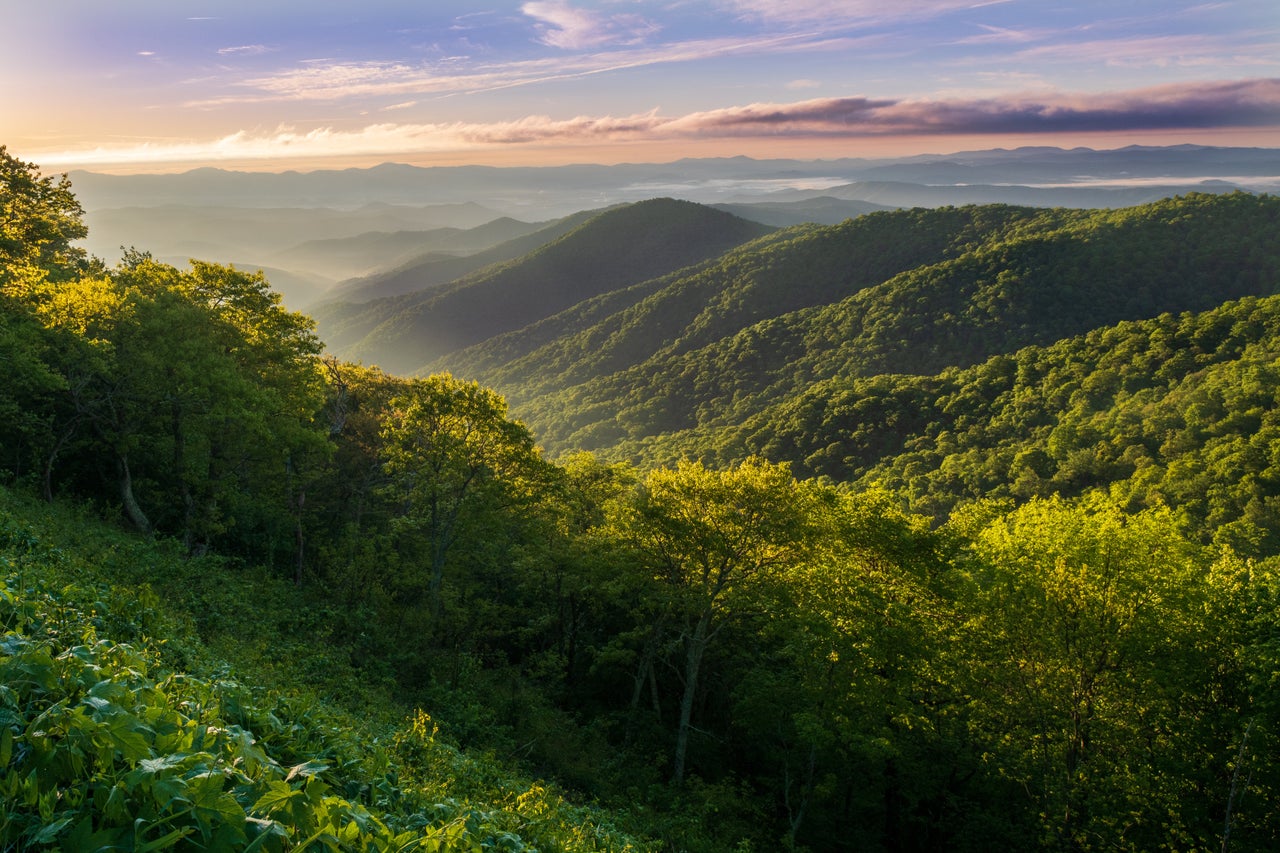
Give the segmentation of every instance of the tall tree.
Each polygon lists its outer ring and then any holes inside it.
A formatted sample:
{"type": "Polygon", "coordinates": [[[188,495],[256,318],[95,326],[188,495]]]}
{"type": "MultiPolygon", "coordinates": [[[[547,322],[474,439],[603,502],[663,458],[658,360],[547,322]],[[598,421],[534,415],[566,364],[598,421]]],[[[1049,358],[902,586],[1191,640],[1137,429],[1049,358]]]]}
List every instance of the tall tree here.
{"type": "Polygon", "coordinates": [[[678,626],[684,650],[682,691],[672,773],[673,782],[684,781],[694,706],[706,653],[750,588],[802,560],[813,541],[811,492],[792,477],[787,467],[752,459],[732,470],[713,471],[698,463],[684,462],[675,469],[658,469],[648,476],[634,504],[627,508],[619,520],[624,533],[643,554],[654,579],[666,589],[667,611],[661,619],[678,626]]]}
{"type": "Polygon", "coordinates": [[[42,176],[36,164],[22,162],[7,153],[6,146],[0,145],[0,288],[5,288],[32,271],[56,281],[66,280],[77,275],[86,265],[86,251],[71,244],[89,233],[82,220],[83,211],[65,174],[58,178],[42,176]]]}
{"type": "Polygon", "coordinates": [[[0,376],[0,444],[6,451],[0,465],[16,472],[45,467],[43,461],[60,450],[63,432],[55,427],[55,409],[66,381],[58,364],[76,344],[65,337],[45,328],[35,315],[43,283],[69,281],[91,267],[84,252],[72,243],[88,234],[82,220],[82,210],[65,175],[58,178],[42,176],[37,166],[15,158],[0,144],[0,376]]]}
{"type": "Polygon", "coordinates": [[[1191,847],[1206,843],[1219,829],[1203,796],[1207,780],[1197,779],[1184,762],[1204,749],[1205,722],[1212,713],[1216,663],[1209,654],[1207,560],[1180,532],[1170,512],[1156,509],[1128,516],[1101,497],[1074,504],[1056,499],[1033,501],[988,525],[976,538],[978,598],[965,643],[974,652],[975,695],[991,729],[983,732],[1002,773],[1025,789],[1041,817],[1044,841],[1056,846],[1089,849],[1105,838],[1112,845],[1151,849],[1163,838],[1185,837],[1191,847]]]}
{"type": "Polygon", "coordinates": [[[411,382],[404,395],[394,398],[382,432],[385,467],[391,478],[390,490],[402,502],[401,528],[421,538],[427,550],[426,590],[433,620],[441,616],[444,573],[450,554],[467,526],[495,509],[508,508],[528,498],[547,469],[526,426],[507,417],[506,401],[492,390],[442,374],[411,382]]]}

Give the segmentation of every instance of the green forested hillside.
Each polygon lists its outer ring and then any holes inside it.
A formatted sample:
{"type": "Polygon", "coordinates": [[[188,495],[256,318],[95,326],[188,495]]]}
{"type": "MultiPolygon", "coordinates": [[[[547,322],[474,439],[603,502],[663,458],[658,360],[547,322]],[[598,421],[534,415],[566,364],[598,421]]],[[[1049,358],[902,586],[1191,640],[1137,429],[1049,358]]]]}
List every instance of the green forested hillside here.
{"type": "Polygon", "coordinates": [[[484,369],[532,377],[533,353],[561,354],[546,384],[573,419],[630,410],[636,438],[608,449],[641,463],[609,463],[586,452],[548,456],[495,390],[445,373],[407,379],[324,355],[310,319],[284,309],[262,276],[203,262],[181,270],[134,251],[112,269],[73,248],[84,229],[71,187],[0,151],[0,562],[0,848],[82,850],[643,850],[697,851],[1274,850],[1280,842],[1280,708],[1275,687],[1280,590],[1274,451],[1278,306],[1275,283],[1274,199],[1194,197],[1116,213],[983,208],[909,211],[775,233],[696,267],[604,291],[535,325],[539,339],[468,351],[484,369]],[[639,380],[616,399],[554,390],[568,378],[597,394],[628,371],[639,380]],[[648,376],[639,365],[686,366],[687,371],[648,376]],[[625,367],[593,379],[588,368],[608,361],[625,367]],[[674,401],[705,400],[690,419],[674,401]]]}
{"type": "Polygon", "coordinates": [[[770,228],[690,203],[659,198],[600,213],[569,233],[508,264],[479,272],[448,284],[382,304],[365,305],[360,313],[381,318],[365,337],[341,353],[400,372],[413,372],[444,354],[530,324],[588,299],[702,261],[767,232],[770,228]]]}
{"type": "MultiPolygon", "coordinates": [[[[478,253],[542,229],[546,223],[527,223],[504,216],[471,228],[446,227],[428,230],[369,231],[352,237],[307,240],[271,255],[272,262],[327,276],[331,279],[346,279],[366,275],[375,270],[401,266],[416,258],[435,253],[440,260],[478,253]]],[[[350,285],[343,283],[333,295],[342,296],[348,292],[350,285]]]]}
{"type": "Polygon", "coordinates": [[[696,274],[666,285],[644,300],[505,365],[486,369],[476,358],[442,359],[435,366],[480,378],[505,393],[550,449],[600,448],[688,428],[732,426],[824,380],[892,373],[928,374],[1127,320],[1213,307],[1228,299],[1273,293],[1280,270],[1280,246],[1275,239],[1280,201],[1237,193],[1228,196],[1197,195],[1119,211],[1080,211],[987,207],[873,214],[839,226],[782,232],[761,245],[744,247],[696,274]]]}
{"type": "Polygon", "coordinates": [[[595,319],[597,303],[590,303],[592,323],[570,322],[561,337],[506,364],[494,362],[485,343],[436,363],[468,376],[474,369],[482,380],[507,390],[517,405],[529,398],[650,363],[664,356],[689,352],[729,338],[761,321],[832,303],[920,264],[960,254],[977,240],[1026,213],[1014,208],[972,208],[934,212],[906,211],[860,218],[834,227],[801,226],[776,233],[731,252],[716,261],[677,276],[631,289],[613,315],[595,319]]]}
{"type": "Polygon", "coordinates": [[[411,298],[395,299],[453,281],[483,268],[507,262],[524,255],[578,227],[593,216],[593,212],[584,212],[563,218],[529,235],[518,237],[477,253],[460,257],[448,257],[429,251],[397,267],[339,283],[330,291],[328,299],[312,308],[311,315],[324,327],[326,339],[334,350],[357,343],[380,324],[395,314],[400,304],[410,302],[411,298]]]}
{"type": "MultiPolygon", "coordinates": [[[[585,211],[528,230],[457,258],[459,245],[464,246],[471,240],[455,241],[441,240],[438,245],[417,241],[417,248],[401,264],[382,262],[380,271],[339,283],[328,295],[328,301],[340,304],[315,311],[319,320],[339,330],[338,322],[362,310],[341,303],[361,304],[385,297],[414,293],[445,284],[484,268],[516,259],[574,230],[599,212],[585,211]],[[445,256],[450,249],[454,256],[445,256]]],[[[472,230],[485,235],[494,233],[493,225],[510,232],[512,221],[504,218],[472,230]]],[[[343,335],[354,342],[360,337],[344,330],[343,335]]],[[[342,342],[335,340],[335,347],[342,342]]]]}
{"type": "Polygon", "coordinates": [[[960,501],[981,497],[1024,498],[1107,488],[1129,506],[1178,505],[1204,537],[1226,542],[1244,553],[1274,553],[1280,544],[1280,517],[1275,512],[1280,489],[1269,448],[1280,412],[1275,371],[1280,360],[1280,296],[1237,300],[1206,312],[1175,314],[1108,327],[1046,347],[1029,347],[964,369],[952,368],[933,375],[881,374],[873,377],[824,380],[731,428],[694,430],[621,446],[620,450],[662,465],[690,455],[723,464],[755,454],[792,461],[797,473],[863,484],[884,483],[909,498],[918,509],[941,517],[960,501]]]}

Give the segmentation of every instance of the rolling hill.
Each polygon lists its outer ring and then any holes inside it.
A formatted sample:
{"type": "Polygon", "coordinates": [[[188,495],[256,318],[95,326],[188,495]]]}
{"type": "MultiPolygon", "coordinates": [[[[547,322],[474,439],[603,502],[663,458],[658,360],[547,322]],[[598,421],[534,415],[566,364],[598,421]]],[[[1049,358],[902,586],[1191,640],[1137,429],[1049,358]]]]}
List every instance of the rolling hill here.
{"type": "Polygon", "coordinates": [[[768,233],[770,228],[699,205],[664,198],[604,211],[563,236],[510,263],[486,269],[425,292],[371,302],[361,307],[333,306],[317,315],[322,332],[345,357],[358,358],[395,372],[413,372],[441,356],[559,313],[595,296],[617,290],[719,256],[733,247],[768,233]],[[343,345],[354,333],[363,333],[353,344],[343,345]]]}
{"type": "Polygon", "coordinates": [[[84,216],[90,235],[85,244],[89,252],[114,261],[121,246],[138,246],[159,255],[193,257],[224,262],[236,258],[255,258],[274,266],[270,258],[282,249],[310,240],[326,240],[356,236],[371,231],[423,230],[444,227],[470,228],[497,219],[501,214],[477,204],[396,205],[373,203],[350,209],[311,207],[247,207],[186,202],[147,207],[137,205],[92,209],[84,216]]]}
{"type": "Polygon", "coordinates": [[[449,227],[426,230],[371,231],[355,236],[313,240],[302,242],[272,256],[272,261],[290,269],[310,272],[338,280],[367,275],[377,270],[398,267],[418,257],[432,253],[448,256],[467,255],[482,251],[541,229],[546,223],[525,223],[505,216],[470,228],[449,227]]]}
{"type": "Polygon", "coordinates": [[[889,373],[927,375],[1130,320],[1211,309],[1228,300],[1274,293],[1280,278],[1280,248],[1275,238],[1280,202],[1268,196],[1200,194],[1119,211],[1038,210],[997,206],[878,213],[836,226],[800,226],[742,247],[689,273],[619,289],[513,334],[437,359],[431,366],[491,384],[504,393],[549,449],[587,449],[607,452],[620,442],[642,442],[674,431],[730,427],[820,383],[889,373]],[[538,344],[533,348],[512,343],[526,337],[538,344]]]}
{"type": "Polygon", "coordinates": [[[539,225],[472,253],[461,255],[445,251],[445,246],[433,242],[420,244],[420,251],[400,264],[386,264],[387,268],[341,282],[328,293],[328,302],[362,303],[385,297],[409,294],[445,284],[489,266],[515,260],[568,233],[595,216],[600,211],[588,211],[567,216],[553,222],[539,225]]]}

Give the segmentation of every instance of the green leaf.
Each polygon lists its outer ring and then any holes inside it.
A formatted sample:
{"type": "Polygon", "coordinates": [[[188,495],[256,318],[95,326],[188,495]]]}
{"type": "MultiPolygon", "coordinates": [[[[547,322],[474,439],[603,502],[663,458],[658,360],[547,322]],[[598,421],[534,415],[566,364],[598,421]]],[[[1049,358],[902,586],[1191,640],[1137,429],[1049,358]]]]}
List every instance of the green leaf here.
{"type": "Polygon", "coordinates": [[[329,769],[329,765],[310,760],[304,763],[296,765],[290,769],[285,781],[289,782],[300,776],[308,778],[316,776],[329,769]]]}
{"type": "Polygon", "coordinates": [[[156,779],[152,785],[152,794],[157,806],[162,808],[174,802],[189,802],[187,784],[183,779],[175,777],[156,779]]]}
{"type": "Polygon", "coordinates": [[[250,817],[246,821],[246,825],[258,827],[258,832],[251,842],[244,848],[243,853],[255,853],[266,845],[270,840],[275,839],[282,842],[287,841],[289,836],[286,830],[277,822],[250,817]]]}
{"type": "Polygon", "coordinates": [[[262,795],[252,807],[252,811],[269,815],[288,805],[295,798],[301,796],[302,792],[291,788],[285,781],[271,781],[268,786],[268,791],[262,795]]]}
{"type": "Polygon", "coordinates": [[[112,718],[108,727],[113,746],[120,751],[126,761],[135,762],[140,762],[151,759],[152,752],[147,739],[142,732],[137,730],[140,726],[135,719],[127,715],[121,714],[112,718]]]}
{"type": "Polygon", "coordinates": [[[181,766],[185,758],[182,754],[171,754],[152,759],[145,759],[139,762],[138,767],[143,773],[150,774],[157,774],[166,770],[181,766]]]}
{"type": "Polygon", "coordinates": [[[64,818],[43,827],[37,835],[33,838],[32,843],[38,845],[43,845],[51,843],[62,830],[72,822],[72,818],[64,818]]]}
{"type": "Polygon", "coordinates": [[[112,704],[109,700],[99,697],[90,695],[85,697],[82,702],[97,711],[105,711],[111,708],[112,704]]]}
{"type": "Polygon", "coordinates": [[[141,845],[136,848],[136,853],[150,853],[150,851],[159,850],[174,846],[178,842],[195,831],[193,827],[188,826],[177,828],[163,836],[141,845]]]}

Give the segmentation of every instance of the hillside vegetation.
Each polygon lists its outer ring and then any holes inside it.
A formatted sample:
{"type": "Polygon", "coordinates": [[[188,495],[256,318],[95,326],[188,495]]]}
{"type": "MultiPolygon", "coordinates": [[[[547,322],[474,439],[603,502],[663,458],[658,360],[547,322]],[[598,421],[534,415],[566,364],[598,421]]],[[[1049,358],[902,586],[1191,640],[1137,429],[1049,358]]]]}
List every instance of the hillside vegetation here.
{"type": "MultiPolygon", "coordinates": [[[[416,241],[417,250],[400,264],[382,263],[382,270],[338,283],[327,296],[327,301],[339,304],[314,312],[319,320],[339,328],[338,323],[345,323],[348,316],[362,316],[364,309],[357,309],[341,303],[365,303],[385,297],[410,294],[448,283],[481,269],[514,260],[570,232],[591,218],[595,212],[575,214],[510,237],[469,254],[450,257],[443,254],[446,243],[432,250],[432,243],[416,241]]],[[[487,226],[481,226],[466,233],[483,230],[491,235],[490,226],[515,220],[496,220],[487,226]]],[[[372,317],[386,317],[386,311],[373,305],[372,317]]],[[[466,241],[454,241],[455,255],[457,246],[466,245],[466,241]]],[[[346,333],[352,342],[360,338],[346,333]]],[[[367,323],[362,334],[368,334],[367,323]]]]}
{"type": "MultiPolygon", "coordinates": [[[[479,370],[530,386],[518,404],[602,450],[548,455],[495,389],[443,372],[409,379],[325,355],[310,319],[285,309],[262,276],[207,262],[180,269],[133,250],[111,269],[74,248],[85,227],[70,186],[0,152],[0,519],[0,848],[81,850],[644,850],[697,851],[1274,850],[1280,843],[1280,707],[1275,688],[1280,615],[1276,409],[1275,199],[1195,196],[1113,213],[991,207],[894,212],[756,235],[691,264],[584,286],[583,297],[457,351],[479,370]]],[[[732,227],[691,205],[673,212],[732,227]]],[[[629,218],[591,220],[606,233],[629,218]]]]}
{"type": "MultiPolygon", "coordinates": [[[[414,372],[444,354],[518,328],[571,307],[583,300],[702,261],[769,231],[768,227],[690,203],[660,199],[603,212],[549,243],[508,264],[483,270],[445,285],[385,302],[375,302],[360,309],[362,328],[370,328],[362,340],[340,351],[346,356],[359,358],[396,372],[414,372]],[[376,325],[362,317],[377,318],[376,325]]],[[[326,312],[321,322],[332,322],[334,312],[326,312]]]]}
{"type": "Polygon", "coordinates": [[[492,385],[506,394],[550,450],[600,449],[693,428],[733,427],[820,382],[839,382],[886,373],[930,374],[1117,323],[1172,312],[1210,309],[1229,299],[1274,293],[1280,268],[1280,201],[1236,193],[1228,196],[1196,195],[1118,211],[1037,210],[997,206],[876,213],[836,226],[801,226],[749,245],[688,276],[627,291],[644,298],[565,330],[530,354],[496,363],[483,346],[433,364],[492,385]]]}

